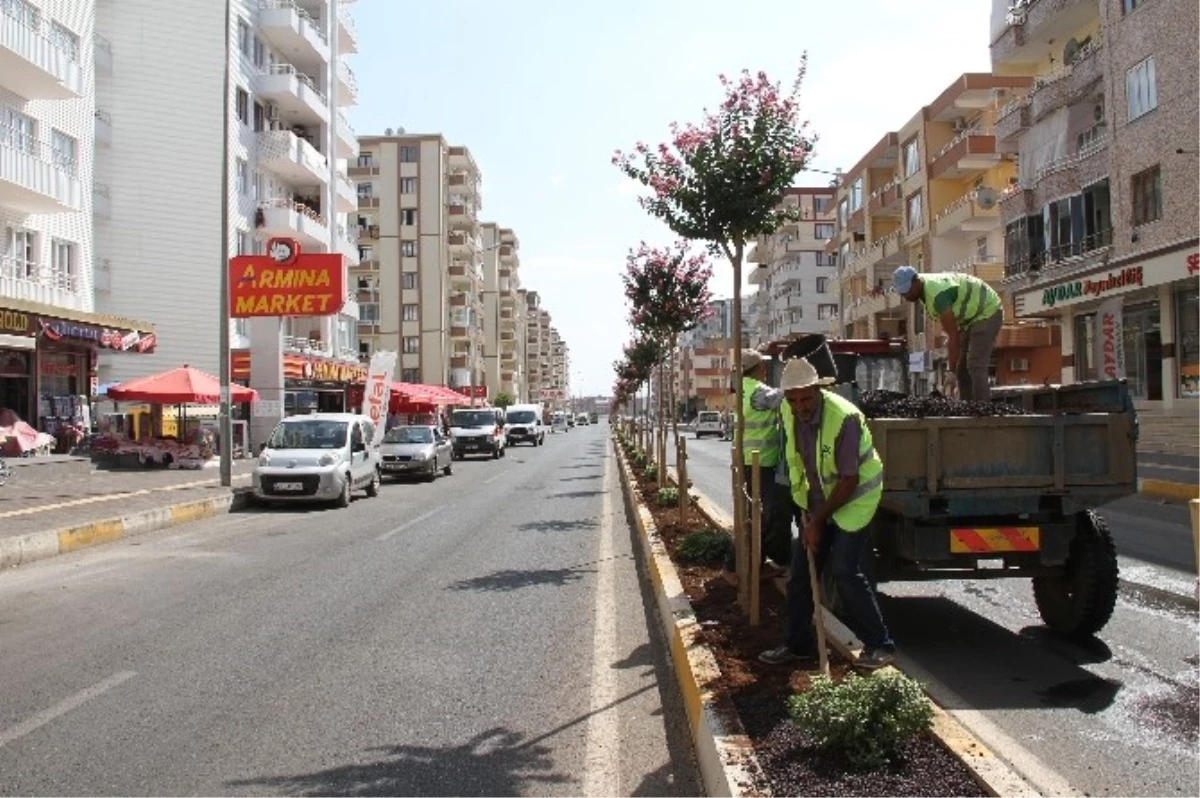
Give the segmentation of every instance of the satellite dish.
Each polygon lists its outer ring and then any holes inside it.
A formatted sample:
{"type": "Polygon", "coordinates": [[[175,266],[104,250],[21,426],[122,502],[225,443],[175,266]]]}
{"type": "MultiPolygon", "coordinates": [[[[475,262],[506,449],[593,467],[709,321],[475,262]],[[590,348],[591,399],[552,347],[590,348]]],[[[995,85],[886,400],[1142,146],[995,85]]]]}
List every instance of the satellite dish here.
{"type": "Polygon", "coordinates": [[[402,135],[406,133],[406,129],[403,127],[401,127],[397,128],[397,135],[402,135]]]}
{"type": "Polygon", "coordinates": [[[989,187],[980,187],[975,194],[975,203],[983,210],[989,210],[995,207],[998,201],[997,191],[989,187]]]}
{"type": "Polygon", "coordinates": [[[1077,58],[1080,48],[1080,44],[1075,38],[1071,38],[1066,43],[1063,50],[1062,58],[1064,65],[1072,65],[1077,58]]]}
{"type": "Polygon", "coordinates": [[[388,136],[392,136],[394,131],[393,132],[393,128],[389,127],[385,129],[385,135],[388,136]]]}

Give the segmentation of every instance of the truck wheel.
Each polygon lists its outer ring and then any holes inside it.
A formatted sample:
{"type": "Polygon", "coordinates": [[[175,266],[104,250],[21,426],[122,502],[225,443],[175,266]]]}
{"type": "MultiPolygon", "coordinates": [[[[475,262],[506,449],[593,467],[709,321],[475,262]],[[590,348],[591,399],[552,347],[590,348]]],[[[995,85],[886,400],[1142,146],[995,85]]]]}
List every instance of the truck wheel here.
{"type": "Polygon", "coordinates": [[[1041,617],[1052,630],[1073,637],[1086,637],[1095,634],[1105,626],[1114,611],[1118,591],[1119,575],[1115,545],[1105,522],[1092,510],[1077,515],[1076,535],[1072,541],[1065,575],[1050,577],[1036,577],[1032,580],[1034,596],[1041,617]]]}

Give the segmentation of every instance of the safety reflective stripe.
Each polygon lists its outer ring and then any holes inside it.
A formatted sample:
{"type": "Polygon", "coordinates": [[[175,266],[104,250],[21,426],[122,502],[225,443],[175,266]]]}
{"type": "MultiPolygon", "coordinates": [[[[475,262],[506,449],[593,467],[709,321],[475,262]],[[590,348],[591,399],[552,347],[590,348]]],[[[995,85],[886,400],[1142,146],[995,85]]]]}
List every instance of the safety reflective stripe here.
{"type": "Polygon", "coordinates": [[[849,501],[853,501],[862,498],[883,485],[883,474],[882,471],[866,482],[860,482],[859,484],[851,494],[849,501]]]}

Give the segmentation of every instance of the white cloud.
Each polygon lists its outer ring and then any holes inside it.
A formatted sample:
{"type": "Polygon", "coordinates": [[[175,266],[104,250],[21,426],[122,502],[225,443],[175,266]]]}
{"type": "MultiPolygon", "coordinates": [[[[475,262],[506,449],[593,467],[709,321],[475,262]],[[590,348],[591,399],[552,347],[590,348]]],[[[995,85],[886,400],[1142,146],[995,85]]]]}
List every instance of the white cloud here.
{"type": "Polygon", "coordinates": [[[560,173],[554,173],[549,179],[551,186],[557,189],[563,185],[567,180],[567,175],[560,173]]]}

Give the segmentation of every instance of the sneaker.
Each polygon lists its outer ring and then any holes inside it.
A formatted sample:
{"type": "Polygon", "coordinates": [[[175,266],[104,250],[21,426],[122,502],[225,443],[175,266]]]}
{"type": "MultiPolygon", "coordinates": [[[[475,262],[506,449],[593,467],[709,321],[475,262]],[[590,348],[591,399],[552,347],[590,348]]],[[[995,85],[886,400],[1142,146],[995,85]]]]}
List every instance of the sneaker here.
{"type": "Polygon", "coordinates": [[[772,665],[811,661],[816,660],[816,653],[811,653],[799,654],[793,651],[787,645],[782,645],[776,648],[762,652],[758,657],[760,661],[772,665]]]}
{"type": "Polygon", "coordinates": [[[876,670],[892,664],[894,657],[894,651],[884,648],[870,648],[864,650],[857,659],[855,665],[857,667],[869,670],[876,670]]]}

